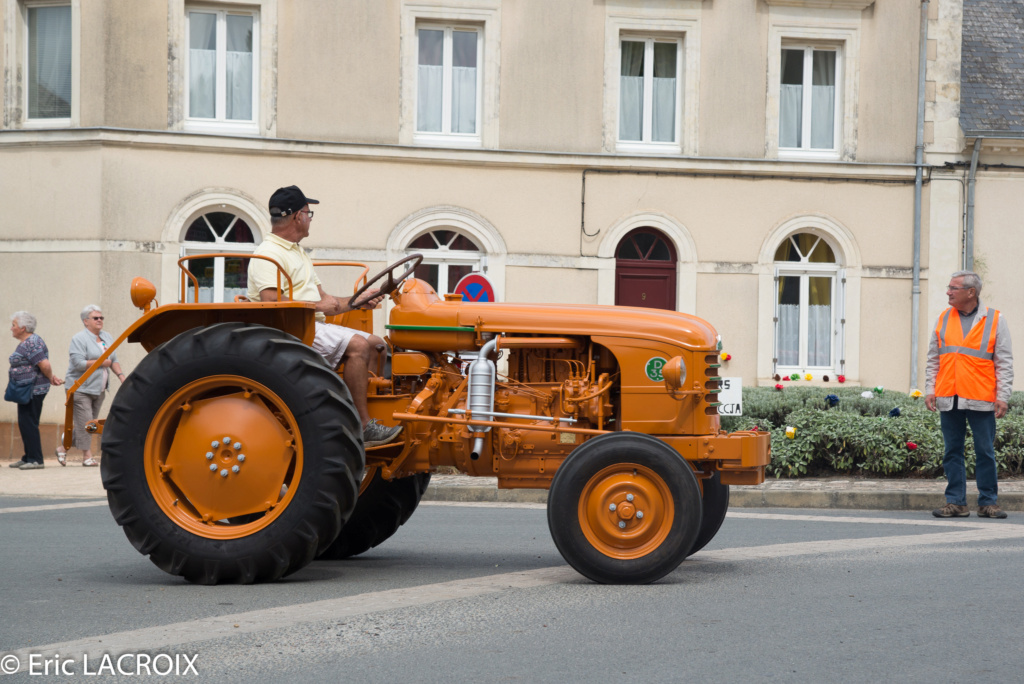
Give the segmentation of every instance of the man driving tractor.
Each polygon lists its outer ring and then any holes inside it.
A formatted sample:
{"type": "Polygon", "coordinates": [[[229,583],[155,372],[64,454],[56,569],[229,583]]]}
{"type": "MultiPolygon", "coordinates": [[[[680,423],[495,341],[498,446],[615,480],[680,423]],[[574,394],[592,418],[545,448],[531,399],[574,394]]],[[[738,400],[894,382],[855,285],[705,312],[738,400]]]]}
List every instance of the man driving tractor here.
{"type": "MultiPolygon", "coordinates": [[[[352,395],[353,402],[362,422],[364,447],[385,445],[396,439],[402,430],[402,426],[387,427],[369,416],[367,405],[368,369],[377,367],[379,355],[387,346],[380,337],[362,331],[327,323],[326,316],[341,314],[352,310],[349,299],[336,297],[325,292],[313,267],[312,260],[299,244],[309,233],[313,212],[308,205],[319,204],[318,200],[308,198],[296,185],[275,190],[269,201],[272,231],[256,249],[254,254],[273,258],[292,279],[294,300],[315,302],[315,337],[312,346],[326,361],[331,368],[336,370],[344,363],[343,379],[352,395]]],[[[255,302],[282,301],[281,293],[278,289],[277,270],[273,263],[262,259],[250,259],[248,269],[248,298],[255,302]]],[[[374,296],[357,308],[377,309],[385,296],[374,290],[369,293],[374,296]]]]}

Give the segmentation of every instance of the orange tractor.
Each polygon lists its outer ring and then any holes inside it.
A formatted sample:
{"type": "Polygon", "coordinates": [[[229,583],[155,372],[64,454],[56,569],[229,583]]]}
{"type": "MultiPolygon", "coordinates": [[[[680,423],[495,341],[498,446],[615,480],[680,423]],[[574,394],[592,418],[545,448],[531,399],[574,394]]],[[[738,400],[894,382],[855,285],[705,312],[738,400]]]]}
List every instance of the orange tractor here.
{"type": "MultiPolygon", "coordinates": [[[[118,392],[106,420],[88,426],[102,433],[102,477],[113,516],[135,548],[168,573],[202,584],[271,581],[292,573],[318,558],[341,559],[365,552],[393,535],[416,509],[434,470],[444,465],[470,475],[496,477],[499,488],[549,488],[548,522],[555,544],[568,563],[588,578],[603,583],[647,583],[665,576],[717,534],[728,508],[729,486],[762,483],[771,452],[767,433],[721,431],[718,412],[720,342],[712,325],[692,315],[644,308],[463,302],[459,296],[440,297],[427,283],[412,276],[420,255],[406,257],[367,280],[365,266],[350,303],[366,302],[376,284],[391,297],[387,360],[369,380],[369,413],[384,423],[405,426],[398,441],[364,450],[359,421],[346,385],[310,346],[314,333],[314,304],[290,299],[291,282],[279,266],[280,302],[198,303],[199,284],[186,267],[187,260],[230,256],[221,254],[182,258],[181,303],[157,306],[153,284],[138,277],[132,285],[132,302],[144,312],[69,390],[64,445],[70,446],[74,392],[124,340],[140,344],[148,352],[118,392]],[[192,281],[193,301],[187,303],[187,281],[192,281]]],[[[372,312],[358,310],[336,322],[370,331],[372,312]]]]}

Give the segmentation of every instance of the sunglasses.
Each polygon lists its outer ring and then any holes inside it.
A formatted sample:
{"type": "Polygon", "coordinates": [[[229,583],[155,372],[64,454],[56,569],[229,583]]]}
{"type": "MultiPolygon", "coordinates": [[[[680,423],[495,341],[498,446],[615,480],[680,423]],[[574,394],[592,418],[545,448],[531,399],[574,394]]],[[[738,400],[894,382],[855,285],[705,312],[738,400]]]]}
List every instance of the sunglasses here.
{"type": "Polygon", "coordinates": [[[90,316],[91,321],[92,320],[103,321],[105,317],[101,316],[90,316]]]}

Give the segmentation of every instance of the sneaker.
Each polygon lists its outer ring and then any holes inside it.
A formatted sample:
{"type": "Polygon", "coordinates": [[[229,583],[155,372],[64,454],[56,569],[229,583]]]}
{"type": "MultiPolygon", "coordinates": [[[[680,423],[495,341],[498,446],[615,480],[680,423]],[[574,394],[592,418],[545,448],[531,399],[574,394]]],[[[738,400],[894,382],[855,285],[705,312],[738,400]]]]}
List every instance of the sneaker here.
{"type": "Polygon", "coordinates": [[[980,506],[977,513],[979,517],[987,518],[1003,519],[1007,518],[1007,513],[1002,510],[998,505],[991,505],[987,506],[980,506]]]}
{"type": "Polygon", "coordinates": [[[371,419],[364,428],[363,433],[364,448],[384,445],[389,443],[398,437],[402,430],[402,426],[388,427],[382,424],[375,419],[371,419]]]}
{"type": "Polygon", "coordinates": [[[28,462],[22,458],[21,460],[15,461],[9,464],[10,469],[11,468],[20,468],[28,462]]]}
{"type": "Polygon", "coordinates": [[[20,470],[41,469],[45,467],[43,463],[39,462],[27,462],[20,466],[20,470]]]}
{"type": "Polygon", "coordinates": [[[932,511],[933,516],[940,518],[965,517],[969,517],[970,512],[966,505],[963,506],[949,503],[940,508],[932,511]]]}
{"type": "Polygon", "coordinates": [[[67,455],[65,451],[58,448],[55,452],[56,457],[58,461],[61,466],[66,466],[66,459],[67,455]]]}

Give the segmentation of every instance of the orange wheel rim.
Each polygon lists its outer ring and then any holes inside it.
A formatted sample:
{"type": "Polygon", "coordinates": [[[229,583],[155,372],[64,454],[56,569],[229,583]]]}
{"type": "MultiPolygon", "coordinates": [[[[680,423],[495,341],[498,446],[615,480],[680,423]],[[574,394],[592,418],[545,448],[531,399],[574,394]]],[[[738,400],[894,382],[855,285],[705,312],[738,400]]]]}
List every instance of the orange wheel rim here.
{"type": "Polygon", "coordinates": [[[582,532],[593,547],[608,557],[625,560],[640,558],[652,552],[664,542],[671,530],[674,519],[674,506],[671,492],[664,479],[652,470],[639,464],[621,463],[604,468],[592,477],[585,486],[579,499],[578,516],[582,532]]]}
{"type": "Polygon", "coordinates": [[[272,524],[291,503],[303,470],[303,447],[296,420],[284,402],[266,386],[237,375],[216,375],[195,381],[179,389],[159,407],[146,436],[144,459],[147,482],[157,504],[170,519],[183,528],[202,537],[217,539],[244,538],[272,524]]]}

